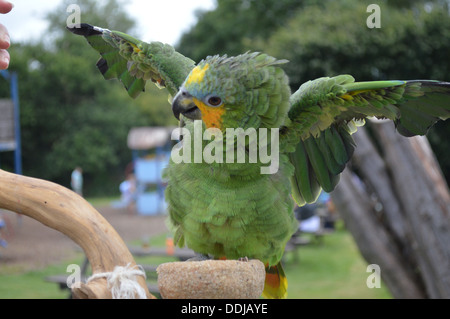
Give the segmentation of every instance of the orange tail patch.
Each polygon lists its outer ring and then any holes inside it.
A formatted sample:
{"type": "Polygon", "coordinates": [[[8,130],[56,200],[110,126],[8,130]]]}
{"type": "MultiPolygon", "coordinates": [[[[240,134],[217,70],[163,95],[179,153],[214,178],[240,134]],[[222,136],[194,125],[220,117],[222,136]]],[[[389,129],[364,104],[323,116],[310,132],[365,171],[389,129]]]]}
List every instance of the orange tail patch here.
{"type": "Polygon", "coordinates": [[[270,266],[266,265],[266,274],[264,290],[262,296],[267,299],[283,299],[287,297],[287,290],[288,284],[286,276],[282,267],[281,262],[274,266],[270,266]]]}

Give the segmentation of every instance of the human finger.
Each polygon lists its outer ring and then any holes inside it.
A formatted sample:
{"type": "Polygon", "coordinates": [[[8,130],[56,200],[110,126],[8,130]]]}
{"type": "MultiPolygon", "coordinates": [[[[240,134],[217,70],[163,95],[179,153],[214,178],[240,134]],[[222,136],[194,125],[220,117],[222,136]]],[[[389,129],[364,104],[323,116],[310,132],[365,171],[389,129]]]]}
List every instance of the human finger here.
{"type": "Polygon", "coordinates": [[[0,68],[1,70],[6,69],[8,68],[10,60],[10,56],[7,50],[1,49],[0,52],[0,68]]]}
{"type": "Polygon", "coordinates": [[[7,1],[1,0],[0,1],[0,13],[4,13],[3,14],[7,13],[11,11],[13,7],[13,4],[7,1]]]}
{"type": "Polygon", "coordinates": [[[4,25],[0,24],[0,49],[8,49],[10,45],[10,39],[8,31],[4,25]]]}

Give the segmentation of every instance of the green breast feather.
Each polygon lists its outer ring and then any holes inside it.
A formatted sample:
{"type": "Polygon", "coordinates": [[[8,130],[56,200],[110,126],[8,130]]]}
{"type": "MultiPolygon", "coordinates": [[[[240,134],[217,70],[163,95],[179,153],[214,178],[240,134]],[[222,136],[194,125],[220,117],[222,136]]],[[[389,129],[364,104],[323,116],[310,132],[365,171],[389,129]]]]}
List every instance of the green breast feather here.
{"type": "MultiPolygon", "coordinates": [[[[275,265],[281,258],[286,243],[294,231],[296,223],[292,213],[293,205],[290,195],[290,182],[288,176],[292,176],[293,168],[286,155],[280,157],[280,166],[276,174],[261,174],[261,167],[268,164],[258,163],[194,163],[194,154],[190,163],[181,163],[177,164],[172,161],[165,171],[164,176],[170,181],[166,190],[166,197],[169,204],[169,212],[171,221],[176,231],[176,239],[181,245],[185,244],[199,253],[210,254],[217,258],[222,257],[234,259],[242,257],[256,258],[275,265]]],[[[192,122],[188,122],[187,127],[193,136],[194,130],[192,122]]],[[[183,143],[190,142],[185,136],[183,143]]],[[[191,139],[192,149],[195,148],[191,139]]],[[[209,141],[204,141],[204,147],[209,141]]]]}

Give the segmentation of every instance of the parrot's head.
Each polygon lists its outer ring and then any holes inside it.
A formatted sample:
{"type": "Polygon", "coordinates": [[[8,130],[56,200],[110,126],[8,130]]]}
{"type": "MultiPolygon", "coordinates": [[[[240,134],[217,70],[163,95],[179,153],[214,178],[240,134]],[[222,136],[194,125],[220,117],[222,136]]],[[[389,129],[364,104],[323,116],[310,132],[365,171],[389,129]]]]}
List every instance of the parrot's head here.
{"type": "Polygon", "coordinates": [[[278,127],[284,123],[289,106],[290,89],[288,83],[288,78],[284,72],[278,65],[287,62],[278,60],[265,54],[257,53],[247,53],[235,57],[219,56],[208,57],[202,61],[192,70],[175,97],[172,104],[173,113],[178,119],[181,113],[186,117],[194,120],[199,119],[203,120],[207,128],[217,128],[223,131],[227,128],[241,128],[278,127]]]}

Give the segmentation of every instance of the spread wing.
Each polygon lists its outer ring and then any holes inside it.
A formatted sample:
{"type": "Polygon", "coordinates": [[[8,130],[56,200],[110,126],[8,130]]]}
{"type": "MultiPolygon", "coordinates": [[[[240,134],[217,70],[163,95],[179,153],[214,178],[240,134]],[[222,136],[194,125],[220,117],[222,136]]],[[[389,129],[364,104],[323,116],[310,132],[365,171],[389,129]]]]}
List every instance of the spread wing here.
{"type": "Polygon", "coordinates": [[[300,205],[305,203],[314,202],[322,189],[328,192],[333,190],[339,179],[339,175],[352,155],[355,147],[351,134],[356,130],[356,126],[363,124],[366,118],[371,117],[390,119],[394,122],[399,133],[405,136],[424,135],[437,120],[444,120],[450,117],[450,83],[427,80],[355,82],[352,76],[346,75],[341,75],[333,78],[322,78],[304,83],[291,97],[291,107],[289,113],[290,122],[285,130],[297,138],[294,152],[290,153],[290,159],[295,168],[295,173],[292,181],[293,196],[300,205]]]}
{"type": "Polygon", "coordinates": [[[166,88],[173,97],[189,73],[195,65],[195,62],[174,50],[172,46],[158,42],[147,43],[136,39],[124,33],[116,31],[112,31],[83,23],[79,27],[67,28],[75,34],[84,36],[92,47],[100,53],[101,57],[97,63],[97,67],[106,79],[117,79],[122,82],[131,97],[136,98],[145,88],[146,81],[150,80],[159,86],[166,88]]]}

